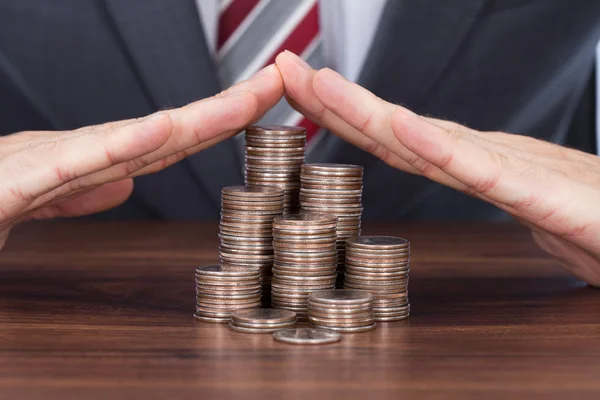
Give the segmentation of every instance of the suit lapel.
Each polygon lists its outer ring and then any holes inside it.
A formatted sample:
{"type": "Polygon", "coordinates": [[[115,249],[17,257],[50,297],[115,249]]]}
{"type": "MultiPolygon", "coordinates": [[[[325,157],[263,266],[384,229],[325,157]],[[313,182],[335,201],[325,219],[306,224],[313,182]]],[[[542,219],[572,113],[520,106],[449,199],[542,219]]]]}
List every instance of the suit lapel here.
{"type": "Polygon", "coordinates": [[[485,4],[485,0],[388,0],[377,32],[359,79],[359,83],[391,102],[406,104],[413,109],[423,107],[430,92],[468,33],[479,12],[485,4]]]}
{"type": "MultiPolygon", "coordinates": [[[[193,0],[148,0],[140,1],[104,0],[110,17],[135,68],[142,85],[157,109],[182,106],[199,99],[213,95],[220,91],[220,86],[212,59],[206,43],[198,13],[193,0]]],[[[183,161],[189,164],[198,183],[202,185],[215,204],[220,204],[220,190],[222,186],[239,183],[243,181],[239,162],[233,140],[228,140],[183,161]]]]}

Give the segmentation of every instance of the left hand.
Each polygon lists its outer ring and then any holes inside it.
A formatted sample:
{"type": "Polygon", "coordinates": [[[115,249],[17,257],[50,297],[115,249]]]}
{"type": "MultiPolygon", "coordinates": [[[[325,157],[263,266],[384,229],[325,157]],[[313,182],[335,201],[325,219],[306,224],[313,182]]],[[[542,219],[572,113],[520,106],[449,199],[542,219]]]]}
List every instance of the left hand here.
{"type": "Polygon", "coordinates": [[[175,109],[161,111],[142,118],[112,122],[66,131],[26,131],[0,137],[0,250],[14,224],[24,220],[87,215],[114,207],[127,200],[133,189],[133,178],[159,171],[187,157],[210,147],[234,135],[246,126],[253,124],[281,99],[283,92],[283,81],[275,65],[269,65],[247,80],[241,82],[218,94],[175,109]]]}
{"type": "Polygon", "coordinates": [[[387,102],[329,69],[315,71],[291,52],[279,54],[276,63],[283,77],[287,100],[301,113],[351,143],[378,157],[391,166],[410,173],[423,175],[435,181],[493,204],[512,215],[532,230],[534,238],[540,247],[558,259],[568,271],[592,285],[600,286],[600,157],[528,137],[498,132],[480,132],[452,122],[418,116],[405,108],[387,102]]]}

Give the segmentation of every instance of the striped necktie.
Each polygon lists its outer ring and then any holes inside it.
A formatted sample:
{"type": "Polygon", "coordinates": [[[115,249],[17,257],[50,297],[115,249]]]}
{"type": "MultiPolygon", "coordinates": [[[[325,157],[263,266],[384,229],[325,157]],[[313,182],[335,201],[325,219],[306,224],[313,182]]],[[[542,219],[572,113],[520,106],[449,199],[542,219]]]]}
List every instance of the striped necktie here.
{"type": "MultiPolygon", "coordinates": [[[[221,0],[217,47],[217,55],[219,75],[225,87],[246,79],[262,68],[274,62],[275,58],[281,51],[288,50],[299,55],[314,68],[323,68],[317,0],[221,0]]],[[[297,125],[306,128],[308,141],[320,130],[318,126],[295,111],[283,99],[264,116],[260,124],[272,124],[297,125]]]]}

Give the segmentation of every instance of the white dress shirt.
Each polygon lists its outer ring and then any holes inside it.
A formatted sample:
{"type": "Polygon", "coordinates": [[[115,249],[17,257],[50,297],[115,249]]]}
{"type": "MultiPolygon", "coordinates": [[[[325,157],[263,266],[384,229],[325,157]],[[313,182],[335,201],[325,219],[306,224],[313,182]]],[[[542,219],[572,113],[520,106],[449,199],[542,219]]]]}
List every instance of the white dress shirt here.
{"type": "MultiPolygon", "coordinates": [[[[374,37],[386,0],[319,0],[320,27],[323,43],[323,53],[325,64],[353,81],[357,80],[374,37]]],[[[220,0],[196,0],[197,6],[210,50],[214,53],[216,48],[220,0]]],[[[261,0],[265,1],[288,1],[286,0],[261,0]]]]}

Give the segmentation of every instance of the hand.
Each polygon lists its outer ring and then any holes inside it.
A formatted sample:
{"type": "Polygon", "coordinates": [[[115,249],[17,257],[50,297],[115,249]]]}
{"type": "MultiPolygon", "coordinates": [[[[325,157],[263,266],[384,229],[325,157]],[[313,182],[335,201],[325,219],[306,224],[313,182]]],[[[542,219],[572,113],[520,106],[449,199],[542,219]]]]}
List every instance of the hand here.
{"type": "Polygon", "coordinates": [[[4,243],[12,226],[23,219],[84,215],[109,209],[125,201],[133,190],[133,177],[158,171],[234,135],[244,127],[260,119],[263,114],[280,100],[283,94],[283,84],[277,67],[270,65],[248,80],[240,83],[217,95],[177,109],[162,111],[144,118],[109,123],[63,132],[23,132],[0,138],[0,249],[4,243]]]}
{"type": "Polygon", "coordinates": [[[298,110],[316,123],[329,129],[339,136],[381,159],[391,166],[410,173],[423,175],[433,180],[493,204],[511,214],[531,229],[535,240],[541,248],[555,257],[573,274],[591,284],[600,286],[600,161],[599,157],[527,137],[499,132],[479,132],[452,122],[419,116],[404,108],[387,102],[329,69],[315,71],[292,53],[286,52],[277,57],[276,64],[281,72],[288,101],[298,110]]]}

